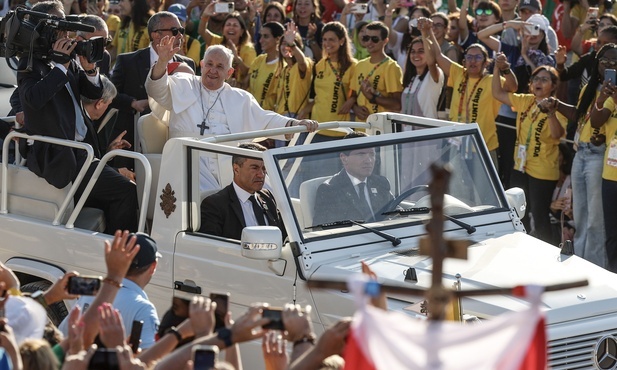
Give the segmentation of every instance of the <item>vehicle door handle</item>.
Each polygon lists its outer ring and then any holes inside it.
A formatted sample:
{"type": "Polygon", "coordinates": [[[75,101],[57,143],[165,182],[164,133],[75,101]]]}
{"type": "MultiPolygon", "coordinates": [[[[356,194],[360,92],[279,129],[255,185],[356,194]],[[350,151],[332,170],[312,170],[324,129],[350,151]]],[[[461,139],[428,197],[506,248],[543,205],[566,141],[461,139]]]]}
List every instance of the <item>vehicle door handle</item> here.
{"type": "Polygon", "coordinates": [[[174,290],[180,290],[180,291],[189,293],[194,294],[201,294],[202,290],[201,287],[197,286],[194,282],[189,280],[185,280],[185,282],[177,281],[174,282],[174,290]]]}

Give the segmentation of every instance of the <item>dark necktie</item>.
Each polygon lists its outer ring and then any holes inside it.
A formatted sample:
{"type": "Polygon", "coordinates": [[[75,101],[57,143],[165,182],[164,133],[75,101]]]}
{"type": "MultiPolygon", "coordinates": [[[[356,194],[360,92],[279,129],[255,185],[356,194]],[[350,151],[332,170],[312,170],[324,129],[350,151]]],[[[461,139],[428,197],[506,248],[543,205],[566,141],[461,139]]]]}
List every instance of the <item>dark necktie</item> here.
{"type": "Polygon", "coordinates": [[[256,195],[251,195],[249,198],[250,202],[251,200],[253,210],[257,223],[261,226],[265,226],[266,224],[263,210],[256,198],[256,195]]]}
{"type": "Polygon", "coordinates": [[[373,217],[371,209],[366,199],[365,192],[365,188],[366,184],[367,183],[364,182],[357,184],[358,188],[359,202],[358,207],[361,211],[365,221],[370,221],[373,217]]]}

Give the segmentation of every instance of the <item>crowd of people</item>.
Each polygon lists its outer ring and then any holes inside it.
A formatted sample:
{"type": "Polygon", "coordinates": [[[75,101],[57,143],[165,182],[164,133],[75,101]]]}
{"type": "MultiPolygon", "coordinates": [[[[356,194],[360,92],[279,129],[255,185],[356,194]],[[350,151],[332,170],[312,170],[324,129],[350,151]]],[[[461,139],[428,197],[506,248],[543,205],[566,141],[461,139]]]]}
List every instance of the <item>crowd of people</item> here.
{"type": "Polygon", "coordinates": [[[20,281],[10,269],[0,262],[0,326],[0,370],[74,370],[99,369],[104,370],[171,369],[242,369],[242,360],[238,344],[253,340],[262,340],[263,364],[267,370],[300,369],[342,369],[342,353],[351,322],[351,318],[344,318],[329,328],[318,338],[312,326],[310,306],[286,305],[278,318],[268,318],[263,311],[268,309],[267,303],[255,303],[241,316],[232,320],[231,312],[225,312],[222,326],[215,329],[217,304],[209,298],[195,295],[191,301],[173,297],[173,302],[160,323],[156,310],[143,290],[154,273],[160,256],[155,242],[144,234],[117,230],[112,241],[106,241],[104,250],[107,275],[101,281],[100,288],[91,295],[80,297],[58,329],[46,316],[46,309],[55,303],[77,298],[69,288],[71,278],[80,277],[78,272],[68,272],[45,291],[26,293],[20,291],[20,281]],[[140,333],[136,335],[131,326],[140,321],[144,324],[140,333]],[[211,356],[194,354],[199,351],[212,351],[211,356]],[[218,359],[218,350],[226,354],[218,359]]]}
{"type": "MultiPolygon", "coordinates": [[[[617,273],[617,220],[613,206],[617,192],[617,127],[615,75],[617,61],[617,8],[594,0],[564,0],[559,32],[554,31],[538,0],[448,1],[438,9],[432,0],[400,1],[293,0],[284,3],[237,0],[223,4],[206,0],[144,0],[98,1],[91,9],[86,1],[28,1],[24,4],[37,11],[62,17],[70,13],[91,13],[83,21],[95,26],[96,32],[76,35],[84,39],[100,36],[109,40],[105,57],[95,65],[83,57],[70,58],[75,48],[71,35],[59,33],[51,59],[30,61],[27,55],[21,57],[18,86],[11,103],[16,120],[30,133],[88,142],[97,146],[97,158],[107,150],[135,147],[134,116],[168,111],[169,137],[215,135],[296,125],[315,131],[318,122],[355,120],[364,121],[371,113],[396,112],[463,123],[477,123],[504,187],[518,186],[526,191],[529,215],[523,220],[529,233],[555,245],[571,238],[576,255],[617,273]],[[115,125],[102,131],[98,129],[109,107],[119,110],[115,125]]],[[[136,230],[136,194],[132,161],[118,160],[104,171],[86,203],[106,211],[107,234],[117,229],[136,230]]],[[[22,148],[30,169],[56,187],[63,187],[74,179],[84,159],[82,154],[35,142],[22,148]]],[[[201,189],[221,189],[217,167],[203,162],[201,189]]],[[[314,141],[340,140],[342,133],[324,130],[316,134],[314,141]]],[[[5,1],[4,10],[20,4],[5,1]]],[[[286,145],[282,139],[273,145],[286,145]]]]}

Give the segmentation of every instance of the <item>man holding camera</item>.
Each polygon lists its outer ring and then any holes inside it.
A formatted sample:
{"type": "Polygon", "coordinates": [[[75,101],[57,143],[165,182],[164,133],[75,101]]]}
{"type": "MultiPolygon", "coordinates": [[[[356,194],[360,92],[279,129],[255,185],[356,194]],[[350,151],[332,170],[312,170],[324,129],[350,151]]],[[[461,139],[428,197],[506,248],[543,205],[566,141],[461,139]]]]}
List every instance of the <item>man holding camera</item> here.
{"type": "MultiPolygon", "coordinates": [[[[99,99],[103,93],[98,70],[93,62],[80,55],[80,68],[72,56],[77,45],[75,41],[67,37],[65,30],[56,30],[56,40],[53,44],[51,54],[41,58],[35,55],[24,55],[20,60],[17,78],[20,99],[24,114],[25,131],[29,134],[48,136],[68,140],[83,141],[86,137],[88,129],[84,119],[79,99],[82,95],[91,99],[99,99]]],[[[108,166],[105,166],[99,178],[88,196],[86,204],[101,208],[105,211],[107,233],[111,234],[118,229],[128,229],[133,231],[137,230],[137,197],[135,184],[108,166]]],[[[58,188],[63,188],[74,181],[86,158],[85,151],[36,141],[24,149],[28,168],[37,175],[58,188]]],[[[98,162],[94,161],[90,166],[87,173],[75,195],[79,199],[98,162]]],[[[59,18],[65,18],[60,3],[49,1],[50,8],[46,13],[59,18]]]]}

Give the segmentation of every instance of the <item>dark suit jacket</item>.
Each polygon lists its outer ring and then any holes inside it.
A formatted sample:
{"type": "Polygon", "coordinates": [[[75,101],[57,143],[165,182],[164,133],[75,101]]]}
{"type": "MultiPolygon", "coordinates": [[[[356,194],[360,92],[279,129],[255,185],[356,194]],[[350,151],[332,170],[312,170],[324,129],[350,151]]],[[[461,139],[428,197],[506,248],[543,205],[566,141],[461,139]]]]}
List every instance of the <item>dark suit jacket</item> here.
{"type": "MultiPolygon", "coordinates": [[[[218,192],[205,198],[201,205],[201,221],[200,232],[240,240],[241,236],[242,230],[246,225],[240,202],[232,183],[218,192]]],[[[280,228],[285,240],[286,234],[285,229],[279,213],[276,207],[276,203],[270,191],[264,189],[256,193],[257,197],[264,210],[269,226],[276,226],[280,228]]]]}
{"type": "MultiPolygon", "coordinates": [[[[116,122],[116,126],[112,136],[115,137],[120,134],[123,130],[127,130],[127,134],[124,138],[134,145],[134,116],[135,112],[131,107],[132,100],[140,100],[148,98],[145,88],[145,82],[150,69],[150,46],[130,53],[121,54],[117,56],[113,70],[111,80],[118,90],[118,94],[110,106],[119,109],[119,114],[116,122]]],[[[176,54],[172,60],[186,63],[195,71],[195,64],[192,59],[176,54]]],[[[142,115],[150,113],[148,108],[142,115]]]]}
{"type": "MultiPolygon", "coordinates": [[[[317,191],[314,211],[313,226],[336,221],[349,220],[362,220],[365,218],[362,213],[359,205],[360,199],[349,177],[344,169],[320,185],[317,191]]],[[[366,182],[372,209],[375,212],[379,212],[394,198],[390,191],[390,184],[387,178],[376,175],[372,175],[367,178],[366,182]]]]}
{"type": "MultiPolygon", "coordinates": [[[[97,87],[89,81],[84,71],[72,61],[66,74],[58,68],[53,68],[47,63],[39,59],[33,60],[32,71],[25,71],[29,59],[25,57],[20,60],[19,67],[20,71],[17,76],[20,101],[24,112],[25,129],[28,134],[49,136],[62,139],[75,140],[75,134],[76,120],[74,103],[65,85],[68,81],[76,99],[80,99],[80,94],[92,99],[99,99],[102,94],[102,87],[97,87]]],[[[78,170],[78,164],[85,156],[84,152],[40,142],[35,142],[28,150],[26,154],[28,166],[35,174],[46,179],[49,183],[59,188],[63,187],[73,180],[78,170]]]]}

